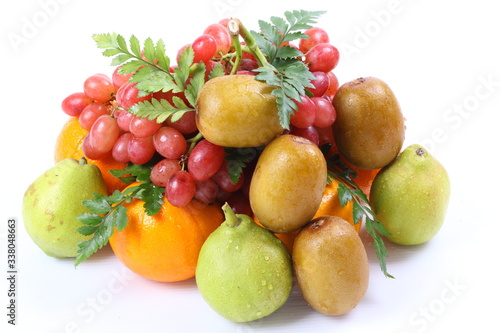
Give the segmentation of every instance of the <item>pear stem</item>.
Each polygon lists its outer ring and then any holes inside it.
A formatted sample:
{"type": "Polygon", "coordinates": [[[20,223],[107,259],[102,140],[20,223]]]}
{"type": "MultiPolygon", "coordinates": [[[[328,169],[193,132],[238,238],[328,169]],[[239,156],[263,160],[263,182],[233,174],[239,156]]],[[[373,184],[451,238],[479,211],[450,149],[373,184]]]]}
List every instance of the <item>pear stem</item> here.
{"type": "Polygon", "coordinates": [[[85,157],[81,157],[78,162],[80,166],[81,165],[86,165],[87,163],[87,161],[85,157]]]}
{"type": "Polygon", "coordinates": [[[227,202],[222,206],[222,207],[225,217],[225,222],[231,227],[236,228],[240,225],[241,221],[232,209],[227,202]]]}

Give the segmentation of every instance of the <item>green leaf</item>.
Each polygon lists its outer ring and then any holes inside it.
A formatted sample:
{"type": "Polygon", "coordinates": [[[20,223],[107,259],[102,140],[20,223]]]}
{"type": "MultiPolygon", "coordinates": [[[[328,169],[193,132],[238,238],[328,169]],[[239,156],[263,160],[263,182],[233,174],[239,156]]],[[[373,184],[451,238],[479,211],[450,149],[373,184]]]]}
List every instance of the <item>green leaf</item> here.
{"type": "Polygon", "coordinates": [[[128,223],[127,209],[123,206],[119,204],[116,209],[113,216],[115,220],[115,224],[118,232],[122,231],[125,228],[128,223]]]}
{"type": "Polygon", "coordinates": [[[114,66],[118,66],[130,59],[134,57],[133,56],[128,54],[123,53],[118,55],[112,59],[111,65],[114,66]]]}
{"type": "Polygon", "coordinates": [[[77,217],[77,219],[81,222],[86,225],[93,226],[97,225],[102,222],[102,217],[94,213],[83,213],[83,214],[77,217]]]}
{"type": "Polygon", "coordinates": [[[103,195],[98,193],[93,193],[94,199],[83,200],[82,203],[87,209],[97,214],[105,214],[109,212],[112,208],[109,204],[107,200],[107,197],[103,195]]]}
{"type": "Polygon", "coordinates": [[[156,121],[160,123],[164,121],[171,116],[176,119],[180,118],[183,113],[189,111],[194,111],[195,109],[186,105],[180,98],[174,96],[173,101],[175,105],[171,105],[166,99],[158,100],[154,98],[149,101],[144,101],[134,105],[128,110],[132,113],[140,117],[147,118],[151,120],[156,119],[156,121]],[[180,116],[177,114],[179,112],[180,116]]]}
{"type": "Polygon", "coordinates": [[[395,278],[387,272],[386,259],[388,253],[383,240],[380,235],[388,236],[390,234],[379,221],[375,220],[375,215],[370,207],[370,203],[367,197],[364,193],[351,179],[356,177],[356,173],[340,160],[340,157],[337,153],[327,159],[328,173],[328,177],[337,181],[339,185],[337,189],[340,202],[343,207],[350,201],[353,203],[353,220],[356,224],[364,218],[366,230],[373,240],[374,249],[381,269],[385,276],[391,278],[395,278]]]}
{"type": "Polygon", "coordinates": [[[184,92],[185,95],[188,101],[191,105],[196,105],[196,102],[199,92],[201,89],[205,82],[205,74],[206,66],[201,62],[197,67],[192,73],[192,77],[184,92]]]}
{"type": "Polygon", "coordinates": [[[247,164],[255,159],[258,155],[258,151],[264,149],[261,147],[237,148],[233,148],[225,147],[224,149],[226,154],[225,159],[228,163],[227,164],[227,168],[231,181],[235,184],[238,182],[243,171],[247,164]]]}
{"type": "Polygon", "coordinates": [[[210,79],[221,76],[225,75],[223,66],[222,66],[220,62],[218,62],[212,69],[209,74],[208,77],[210,79]]]}
{"type": "Polygon", "coordinates": [[[132,35],[129,40],[131,52],[136,56],[139,57],[141,56],[141,48],[140,43],[136,36],[132,35]]]}
{"type": "Polygon", "coordinates": [[[80,227],[76,230],[81,234],[87,236],[94,234],[98,228],[99,227],[89,225],[85,225],[80,227]]]}
{"type": "Polygon", "coordinates": [[[98,48],[104,49],[113,48],[117,48],[118,44],[116,40],[117,34],[115,33],[107,33],[103,34],[94,34],[92,37],[96,43],[98,48]]]}

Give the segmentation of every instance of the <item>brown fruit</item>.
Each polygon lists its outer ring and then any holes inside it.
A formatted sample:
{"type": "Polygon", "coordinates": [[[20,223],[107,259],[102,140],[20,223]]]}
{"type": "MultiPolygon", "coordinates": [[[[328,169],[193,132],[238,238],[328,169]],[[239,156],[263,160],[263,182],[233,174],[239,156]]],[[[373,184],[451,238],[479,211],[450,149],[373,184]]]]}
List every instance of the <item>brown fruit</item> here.
{"type": "Polygon", "coordinates": [[[316,145],[307,139],[292,135],[281,135],[266,146],[259,158],[250,184],[249,197],[252,209],[259,222],[266,228],[274,232],[281,233],[293,232],[307,223],[313,218],[321,203],[326,184],[327,175],[326,162],[322,153],[316,145]]]}
{"type": "Polygon", "coordinates": [[[276,97],[270,93],[276,88],[255,79],[253,75],[226,75],[211,79],[203,85],[199,93],[196,105],[196,122],[199,130],[207,140],[217,145],[228,147],[253,147],[266,144],[283,131],[283,127],[280,124],[276,101],[276,97]]]}
{"type": "Polygon", "coordinates": [[[374,77],[364,77],[345,83],[339,88],[332,102],[337,113],[337,118],[333,126],[335,141],[342,156],[350,163],[357,167],[364,169],[378,169],[390,163],[399,153],[402,147],[405,132],[404,119],[398,102],[393,92],[386,83],[374,77]]]}
{"type": "Polygon", "coordinates": [[[368,286],[369,276],[369,269],[367,255],[363,244],[359,236],[351,224],[341,218],[332,216],[325,216],[313,220],[302,229],[296,237],[292,256],[299,286],[304,298],[316,311],[328,315],[342,315],[356,307],[365,295],[368,286]]]}

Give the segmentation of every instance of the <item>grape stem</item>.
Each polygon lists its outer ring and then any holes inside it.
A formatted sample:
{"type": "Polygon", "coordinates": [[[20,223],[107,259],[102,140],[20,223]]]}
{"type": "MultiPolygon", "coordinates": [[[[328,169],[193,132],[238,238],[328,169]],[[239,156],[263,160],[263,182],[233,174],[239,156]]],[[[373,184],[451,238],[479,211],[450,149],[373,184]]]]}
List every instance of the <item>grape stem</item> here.
{"type": "MultiPolygon", "coordinates": [[[[239,42],[238,35],[242,37],[245,43],[245,50],[255,56],[256,59],[260,67],[268,67],[269,63],[264,55],[258,46],[256,41],[250,32],[241,22],[239,19],[233,18],[228,23],[228,29],[231,35],[233,40],[233,44],[237,53],[237,59],[241,60],[241,56],[242,50],[241,45],[239,42]]],[[[233,67],[233,72],[235,67],[237,68],[237,66],[233,67]]]]}

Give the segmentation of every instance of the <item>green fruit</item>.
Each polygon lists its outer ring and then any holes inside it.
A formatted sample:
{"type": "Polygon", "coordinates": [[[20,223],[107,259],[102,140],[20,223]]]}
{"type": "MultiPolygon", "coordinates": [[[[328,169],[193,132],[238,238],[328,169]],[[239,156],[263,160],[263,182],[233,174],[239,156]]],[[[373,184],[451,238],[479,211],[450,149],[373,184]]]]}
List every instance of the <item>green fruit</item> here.
{"type": "Polygon", "coordinates": [[[367,291],[369,280],[369,266],[366,252],[360,237],[351,224],[339,217],[333,216],[326,216],[315,219],[306,225],[297,235],[295,239],[292,256],[298,284],[304,298],[312,308],[321,313],[328,315],[341,315],[350,311],[359,304],[367,291]]]}
{"type": "Polygon", "coordinates": [[[203,85],[199,93],[196,105],[196,120],[198,129],[206,139],[214,144],[227,147],[252,147],[264,145],[283,131],[279,118],[276,102],[276,97],[270,93],[276,88],[256,80],[252,75],[226,75],[211,79],[203,85]]]}
{"type": "Polygon", "coordinates": [[[337,117],[333,127],[335,141],[340,153],[348,162],[362,169],[378,169],[390,163],[400,152],[403,144],[405,131],[404,119],[395,95],[386,83],[374,77],[368,77],[357,79],[343,84],[336,93],[332,102],[337,113],[337,117]]]}
{"type": "Polygon", "coordinates": [[[99,169],[94,164],[86,164],[85,158],[79,161],[68,158],[58,163],[43,174],[32,183],[24,194],[22,211],[25,229],[36,245],[48,255],[56,258],[71,257],[76,257],[78,248],[77,244],[90,238],[81,234],[76,229],[82,225],[76,217],[88,211],[83,205],[81,200],[92,199],[95,192],[107,196],[107,189],[99,169]]]}
{"type": "Polygon", "coordinates": [[[292,267],[290,255],[281,241],[272,233],[256,224],[250,217],[240,214],[235,214],[227,204],[223,208],[226,219],[206,240],[200,251],[196,272],[196,283],[201,294],[210,306],[220,315],[232,321],[239,322],[246,322],[259,319],[272,313],[281,307],[289,297],[292,285],[292,267]]]}
{"type": "Polygon", "coordinates": [[[370,194],[370,201],[377,220],[383,224],[387,231],[392,234],[387,238],[395,243],[405,245],[414,245],[424,243],[433,238],[439,231],[445,219],[450,193],[450,182],[447,171],[429,152],[419,145],[411,145],[398,156],[395,161],[381,170],[374,179],[370,194]]]}
{"type": "Polygon", "coordinates": [[[266,146],[259,158],[250,184],[249,199],[254,214],[262,225],[273,232],[283,233],[296,231],[312,219],[320,206],[326,185],[327,175],[326,161],[320,149],[312,142],[304,138],[292,135],[281,135],[266,146]]]}

